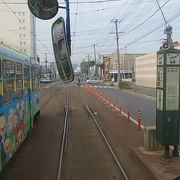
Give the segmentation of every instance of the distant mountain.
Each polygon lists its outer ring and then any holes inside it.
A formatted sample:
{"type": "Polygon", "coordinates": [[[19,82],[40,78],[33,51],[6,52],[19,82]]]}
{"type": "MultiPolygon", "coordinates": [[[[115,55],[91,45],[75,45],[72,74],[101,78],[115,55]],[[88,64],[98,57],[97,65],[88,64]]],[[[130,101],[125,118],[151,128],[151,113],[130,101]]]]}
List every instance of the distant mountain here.
{"type": "Polygon", "coordinates": [[[73,69],[75,70],[77,68],[78,64],[72,64],[73,69]]]}

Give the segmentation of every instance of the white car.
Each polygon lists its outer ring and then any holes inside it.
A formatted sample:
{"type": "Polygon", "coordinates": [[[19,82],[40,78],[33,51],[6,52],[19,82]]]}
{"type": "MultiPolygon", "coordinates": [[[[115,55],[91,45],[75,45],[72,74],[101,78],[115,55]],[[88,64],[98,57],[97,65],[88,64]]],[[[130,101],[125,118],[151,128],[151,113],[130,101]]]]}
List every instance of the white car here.
{"type": "Polygon", "coordinates": [[[96,77],[93,77],[89,79],[85,82],[88,84],[98,84],[103,83],[103,80],[101,80],[96,77]]]}

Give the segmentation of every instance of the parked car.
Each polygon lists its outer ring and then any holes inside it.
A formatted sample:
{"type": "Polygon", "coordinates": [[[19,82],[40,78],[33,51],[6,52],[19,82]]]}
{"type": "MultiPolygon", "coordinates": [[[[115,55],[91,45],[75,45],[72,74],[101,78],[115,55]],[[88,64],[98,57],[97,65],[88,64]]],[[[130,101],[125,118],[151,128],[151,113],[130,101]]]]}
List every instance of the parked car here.
{"type": "Polygon", "coordinates": [[[100,79],[96,77],[92,77],[85,82],[88,84],[98,84],[103,83],[103,80],[100,79]]]}

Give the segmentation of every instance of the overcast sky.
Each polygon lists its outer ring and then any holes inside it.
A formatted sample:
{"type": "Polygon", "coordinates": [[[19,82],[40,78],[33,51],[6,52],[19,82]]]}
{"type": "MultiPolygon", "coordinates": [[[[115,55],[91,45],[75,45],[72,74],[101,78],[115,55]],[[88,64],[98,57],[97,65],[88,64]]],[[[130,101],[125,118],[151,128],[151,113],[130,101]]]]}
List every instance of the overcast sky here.
{"type": "MultiPolygon", "coordinates": [[[[164,29],[165,25],[164,20],[160,11],[157,12],[158,8],[156,0],[69,0],[70,2],[71,35],[72,45],[72,54],[71,59],[73,64],[78,64],[83,60],[87,60],[88,54],[93,61],[94,57],[94,50],[93,45],[95,44],[97,56],[98,59],[99,55],[116,53],[116,47],[115,24],[110,22],[114,19],[119,19],[120,23],[118,24],[120,51],[120,53],[153,53],[157,51],[162,44],[163,39],[165,39],[164,29]]],[[[37,45],[38,49],[37,52],[40,56],[42,62],[45,56],[44,53],[48,53],[48,61],[53,61],[54,59],[51,38],[51,25],[57,18],[61,16],[65,18],[66,16],[64,9],[59,9],[58,14],[53,19],[44,21],[36,18],[37,36],[37,45]]],[[[172,34],[173,41],[180,41],[180,0],[159,0],[160,7],[161,6],[167,22],[173,27],[173,36],[172,34]]],[[[65,6],[64,1],[58,1],[61,6],[65,6]]]]}

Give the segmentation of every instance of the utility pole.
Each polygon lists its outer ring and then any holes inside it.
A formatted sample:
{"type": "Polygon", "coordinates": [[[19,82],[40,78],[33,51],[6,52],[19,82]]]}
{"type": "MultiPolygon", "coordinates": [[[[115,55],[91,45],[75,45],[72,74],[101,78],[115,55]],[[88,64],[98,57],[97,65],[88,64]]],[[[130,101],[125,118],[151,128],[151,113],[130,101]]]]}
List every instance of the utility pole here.
{"type": "Polygon", "coordinates": [[[90,57],[88,53],[88,77],[89,79],[90,71],[90,57]]]}
{"type": "Polygon", "coordinates": [[[94,52],[95,60],[95,75],[97,78],[97,65],[96,62],[97,64],[96,59],[96,51],[95,44],[93,44],[94,48],[94,52]]]}
{"type": "Polygon", "coordinates": [[[120,66],[120,62],[119,47],[119,35],[118,28],[117,24],[122,22],[123,21],[118,19],[114,19],[110,22],[113,23],[114,23],[116,28],[116,35],[117,49],[117,54],[118,58],[117,56],[118,66],[118,71],[117,78],[118,88],[119,86],[119,82],[122,81],[122,76],[120,74],[121,67],[120,66]]]}
{"type": "Polygon", "coordinates": [[[47,61],[48,63],[47,58],[47,53],[44,53],[45,57],[45,69],[47,75],[47,61]]]}

